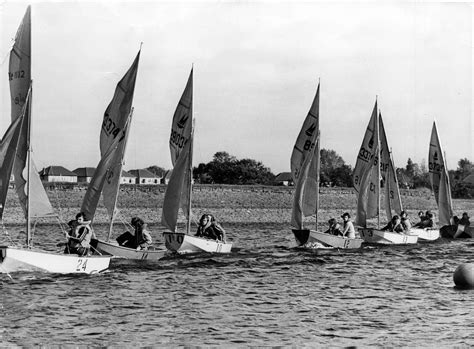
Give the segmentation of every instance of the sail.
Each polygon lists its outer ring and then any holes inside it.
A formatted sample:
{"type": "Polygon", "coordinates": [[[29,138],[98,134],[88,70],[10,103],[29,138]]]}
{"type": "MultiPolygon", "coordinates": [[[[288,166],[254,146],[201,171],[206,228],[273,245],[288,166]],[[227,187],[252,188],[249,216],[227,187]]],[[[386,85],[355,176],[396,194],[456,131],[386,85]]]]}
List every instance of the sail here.
{"type": "Polygon", "coordinates": [[[378,168],[379,164],[379,145],[380,141],[379,130],[379,119],[377,116],[377,102],[376,102],[358,155],[353,177],[354,187],[358,196],[357,207],[356,224],[363,227],[366,227],[366,220],[377,216],[379,209],[379,182],[380,180],[378,168]]]}
{"type": "MultiPolygon", "coordinates": [[[[105,183],[109,174],[109,169],[113,168],[115,157],[117,150],[123,142],[123,137],[116,137],[105,154],[102,157],[95,171],[82,202],[81,211],[85,213],[86,219],[93,220],[98,203],[105,183]]],[[[126,123],[124,132],[127,132],[128,123],[126,123]]]]}
{"type": "Polygon", "coordinates": [[[385,207],[387,220],[390,220],[394,214],[399,214],[402,210],[400,193],[396,176],[395,169],[391,156],[391,154],[382,119],[381,113],[379,113],[380,143],[380,158],[381,188],[385,194],[385,207]]]}
{"type": "Polygon", "coordinates": [[[30,218],[38,218],[55,215],[54,211],[45,190],[33,161],[32,156],[32,152],[28,150],[31,122],[31,109],[32,87],[27,94],[27,99],[24,105],[24,118],[16,153],[14,164],[13,172],[16,190],[20,204],[26,219],[29,213],[30,218]],[[28,156],[32,158],[28,162],[28,156]],[[27,171],[29,167],[29,175],[27,171]],[[29,186],[27,181],[29,178],[29,186]],[[28,197],[29,190],[29,199],[28,197]]]}
{"type": "Polygon", "coordinates": [[[295,184],[295,190],[291,221],[291,225],[298,229],[303,229],[303,217],[312,215],[317,213],[318,207],[320,158],[319,117],[319,83],[316,95],[295,143],[291,157],[290,163],[293,180],[295,184]]]}
{"type": "Polygon", "coordinates": [[[3,219],[3,212],[5,207],[6,199],[10,181],[16,149],[18,144],[19,137],[23,119],[24,119],[22,115],[13,121],[5,133],[0,143],[0,219],[3,219]]]}
{"type": "Polygon", "coordinates": [[[429,153],[428,157],[430,178],[436,201],[438,205],[439,215],[439,221],[441,225],[450,225],[450,219],[453,215],[450,184],[448,172],[442,149],[437,130],[435,121],[433,124],[430,142],[429,153]]]}
{"type": "MultiPolygon", "coordinates": [[[[110,162],[110,167],[106,169],[107,173],[106,181],[104,182],[102,191],[104,204],[108,212],[109,216],[113,219],[120,182],[123,164],[123,159],[127,143],[128,133],[130,126],[129,116],[131,116],[131,112],[135,85],[140,53],[139,51],[132,65],[117,85],[113,98],[106,109],[103,120],[100,136],[100,146],[101,156],[105,155],[116,138],[120,138],[119,144],[114,151],[113,158],[110,162]],[[128,123],[128,127],[124,126],[128,123]]],[[[98,173],[98,177],[104,174],[98,173]]]]}
{"type": "Polygon", "coordinates": [[[358,154],[354,170],[353,177],[353,184],[357,194],[360,190],[361,186],[361,180],[364,175],[372,166],[373,160],[376,155],[377,151],[377,143],[375,137],[375,128],[377,116],[377,102],[376,100],[374,107],[366,132],[364,136],[363,141],[358,154]]]}
{"type": "Polygon", "coordinates": [[[25,103],[29,88],[31,79],[31,9],[29,5],[16,34],[14,44],[10,52],[9,67],[9,73],[8,71],[11,100],[11,117],[12,121],[21,115],[23,106],[25,103]]]}
{"type": "Polygon", "coordinates": [[[190,169],[190,156],[189,156],[191,149],[191,142],[187,141],[181,151],[180,155],[173,169],[166,189],[162,210],[162,218],[161,223],[172,232],[176,232],[176,228],[178,217],[179,209],[181,206],[186,217],[189,217],[188,207],[189,197],[189,187],[191,183],[189,167],[190,169]]]}
{"type": "Polygon", "coordinates": [[[185,145],[190,140],[192,125],[192,114],[193,80],[193,70],[191,70],[186,86],[174,114],[172,124],[170,139],[169,143],[171,155],[172,164],[174,167],[185,145]]]}

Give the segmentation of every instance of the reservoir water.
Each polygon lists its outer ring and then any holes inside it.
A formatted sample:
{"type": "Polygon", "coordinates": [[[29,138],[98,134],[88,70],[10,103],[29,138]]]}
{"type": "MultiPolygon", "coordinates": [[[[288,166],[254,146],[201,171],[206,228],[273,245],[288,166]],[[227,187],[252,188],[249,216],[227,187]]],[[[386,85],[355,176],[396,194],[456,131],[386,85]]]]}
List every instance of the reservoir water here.
{"type": "MultiPolygon", "coordinates": [[[[472,326],[474,319],[474,290],[456,290],[451,278],[457,265],[472,261],[473,242],[469,240],[448,241],[395,247],[372,247],[354,251],[308,251],[291,248],[294,239],[288,227],[280,224],[232,224],[225,227],[234,244],[232,253],[224,255],[171,256],[156,262],[132,262],[124,260],[112,260],[109,271],[98,275],[86,276],[31,273],[0,274],[0,346],[66,345],[85,346],[296,346],[400,346],[421,347],[474,345],[472,326]]],[[[59,228],[50,226],[39,226],[35,239],[41,245],[53,247],[59,235],[49,237],[40,232],[59,228]]],[[[151,227],[155,237],[162,241],[158,228],[151,227]]],[[[11,231],[14,239],[19,235],[11,231]]]]}

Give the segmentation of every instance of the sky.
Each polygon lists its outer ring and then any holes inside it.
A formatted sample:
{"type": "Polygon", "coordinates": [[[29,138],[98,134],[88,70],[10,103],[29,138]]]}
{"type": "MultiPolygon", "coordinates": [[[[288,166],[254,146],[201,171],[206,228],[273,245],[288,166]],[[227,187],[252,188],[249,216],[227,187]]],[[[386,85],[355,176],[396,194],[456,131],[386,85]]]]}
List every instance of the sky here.
{"type": "MultiPolygon", "coordinates": [[[[449,169],[456,169],[458,160],[465,157],[474,163],[473,72],[473,5],[468,3],[407,1],[373,2],[346,2],[190,1],[186,2],[136,1],[32,1],[32,76],[34,83],[32,126],[32,144],[37,168],[58,164],[71,170],[85,166],[95,167],[99,160],[99,135],[104,112],[113,95],[117,83],[129,68],[143,41],[134,98],[134,112],[124,165],[126,170],[156,165],[169,169],[171,164],[168,144],[173,114],[191,69],[194,65],[194,114],[195,120],[194,166],[211,161],[217,151],[226,151],[239,159],[248,158],[260,161],[274,173],[289,171],[292,148],[320,83],[320,113],[321,147],[334,150],[350,165],[354,165],[377,96],[387,135],[396,166],[405,167],[408,157],[418,163],[426,162],[433,119],[437,122],[440,139],[446,153],[449,169]]],[[[8,81],[8,58],[15,34],[29,3],[20,1],[4,0],[0,2],[0,83],[0,134],[5,131],[10,121],[10,101],[8,81]]]]}

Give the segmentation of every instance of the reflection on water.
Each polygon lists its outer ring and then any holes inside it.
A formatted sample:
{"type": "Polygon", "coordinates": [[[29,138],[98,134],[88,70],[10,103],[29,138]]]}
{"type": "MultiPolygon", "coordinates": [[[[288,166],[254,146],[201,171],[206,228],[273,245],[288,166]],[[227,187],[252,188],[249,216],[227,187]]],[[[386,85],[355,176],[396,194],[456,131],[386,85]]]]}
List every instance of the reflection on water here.
{"type": "MultiPolygon", "coordinates": [[[[1,304],[0,346],[18,345],[23,346],[60,344],[141,346],[150,345],[173,346],[181,345],[274,346],[370,346],[461,346],[474,344],[470,328],[474,312],[473,291],[460,291],[453,288],[452,275],[457,265],[470,261],[474,244],[470,241],[444,241],[407,247],[366,248],[359,251],[306,251],[289,248],[293,243],[290,231],[286,226],[272,224],[226,225],[235,247],[230,255],[171,256],[159,262],[113,260],[109,271],[99,275],[54,275],[31,273],[12,274],[12,279],[1,273],[1,304]]],[[[54,246],[55,241],[44,238],[42,245],[54,246]]]]}

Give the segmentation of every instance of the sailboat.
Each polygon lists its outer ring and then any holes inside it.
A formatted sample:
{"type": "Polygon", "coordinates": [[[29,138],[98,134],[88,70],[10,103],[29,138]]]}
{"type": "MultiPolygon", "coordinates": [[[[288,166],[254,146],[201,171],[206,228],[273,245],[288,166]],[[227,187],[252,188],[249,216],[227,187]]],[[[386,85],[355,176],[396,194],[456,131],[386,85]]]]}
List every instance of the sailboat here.
{"type": "Polygon", "coordinates": [[[462,228],[452,225],[451,220],[453,216],[453,208],[449,175],[444,152],[443,151],[436,126],[436,122],[433,122],[428,155],[430,180],[435,198],[438,206],[439,214],[439,223],[442,229],[433,229],[428,231],[437,232],[444,238],[463,237],[473,237],[471,232],[462,228]]]}
{"type": "Polygon", "coordinates": [[[30,142],[31,126],[31,105],[32,99],[31,76],[31,10],[29,6],[18,30],[13,47],[10,53],[9,70],[10,90],[12,102],[11,113],[12,123],[2,139],[0,166],[2,180],[0,184],[1,210],[1,219],[3,215],[10,176],[14,174],[16,190],[25,216],[26,224],[26,246],[0,246],[0,272],[7,273],[21,271],[38,271],[56,273],[97,273],[107,269],[110,262],[110,257],[102,256],[86,256],[70,255],[38,249],[32,246],[32,236],[31,221],[40,217],[57,216],[50,203],[33,162],[30,142]]]}
{"type": "Polygon", "coordinates": [[[172,252],[185,253],[207,252],[220,253],[229,253],[232,247],[232,243],[211,240],[191,235],[191,228],[192,174],[193,138],[194,135],[193,104],[193,71],[192,69],[186,85],[173,117],[171,133],[169,144],[173,169],[166,189],[162,212],[162,225],[166,227],[169,231],[163,233],[166,247],[172,252]],[[186,229],[186,233],[177,232],[177,227],[178,215],[180,206],[187,220],[186,229]]]}
{"type": "Polygon", "coordinates": [[[118,245],[117,241],[110,241],[113,230],[113,223],[118,213],[117,204],[120,187],[120,182],[126,148],[133,112],[132,103],[140,55],[139,51],[132,65],[117,85],[112,99],[105,111],[101,128],[100,143],[101,159],[92,178],[82,204],[81,211],[85,213],[88,219],[93,219],[101,194],[110,218],[109,227],[106,240],[92,239],[92,246],[99,251],[119,258],[146,260],[154,260],[162,258],[166,250],[157,250],[150,248],[146,250],[138,250],[118,245]]]}
{"type": "Polygon", "coordinates": [[[363,240],[358,238],[352,239],[333,235],[317,231],[317,218],[319,202],[320,153],[319,107],[319,83],[316,95],[298,136],[291,157],[291,171],[295,187],[295,191],[292,211],[291,224],[295,229],[292,230],[294,234],[297,244],[301,246],[325,248],[329,247],[347,249],[360,248],[363,240]],[[316,230],[305,229],[303,223],[303,217],[312,215],[316,215],[316,230]]]}
{"type": "Polygon", "coordinates": [[[384,189],[385,206],[387,219],[391,220],[393,212],[398,214],[403,210],[401,200],[397,178],[393,161],[384,128],[381,113],[378,113],[377,104],[376,100],[374,107],[357,159],[354,171],[353,178],[354,187],[357,194],[357,209],[356,224],[360,227],[359,232],[365,242],[377,244],[415,244],[419,238],[415,235],[403,234],[380,230],[380,222],[381,190],[384,189]],[[367,219],[378,217],[378,228],[376,229],[367,227],[367,219]]]}

